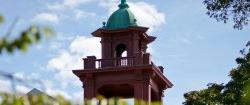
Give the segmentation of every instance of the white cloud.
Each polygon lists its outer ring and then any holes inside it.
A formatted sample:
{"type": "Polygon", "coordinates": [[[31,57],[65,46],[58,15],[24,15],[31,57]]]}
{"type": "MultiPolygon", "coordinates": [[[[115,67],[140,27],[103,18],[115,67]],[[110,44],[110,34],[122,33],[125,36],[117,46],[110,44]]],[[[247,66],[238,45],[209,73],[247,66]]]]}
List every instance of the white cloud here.
{"type": "Polygon", "coordinates": [[[62,45],[60,42],[56,41],[53,41],[49,44],[52,46],[49,46],[49,49],[59,49],[63,46],[62,45]]]}
{"type": "Polygon", "coordinates": [[[43,90],[47,87],[44,85],[46,85],[41,79],[40,81],[40,77],[39,74],[35,72],[31,73],[29,73],[29,75],[26,74],[22,72],[18,72],[14,74],[13,74],[16,81],[15,81],[17,93],[22,94],[24,94],[31,90],[33,88],[35,88],[43,90]]]}
{"type": "Polygon", "coordinates": [[[75,12],[75,18],[78,20],[83,18],[92,17],[96,16],[96,14],[94,13],[81,10],[77,10],[73,11],[75,12]]]}
{"type": "Polygon", "coordinates": [[[98,38],[93,38],[95,37],[90,38],[82,37],[77,37],[77,39],[76,37],[74,41],[73,39],[73,41],[70,45],[70,52],[80,54],[84,56],[95,55],[98,57],[100,57],[101,48],[100,39],[98,38]]]}
{"type": "MultiPolygon", "coordinates": [[[[79,100],[79,95],[81,95],[83,94],[79,94],[81,93],[79,91],[77,96],[76,93],[70,93],[70,94],[66,92],[66,91],[62,89],[57,87],[56,89],[55,86],[54,81],[48,80],[43,80],[44,84],[46,84],[46,90],[45,92],[49,95],[54,97],[58,96],[62,96],[67,99],[68,99],[74,102],[77,102],[77,99],[79,102],[80,98],[79,100]]],[[[81,97],[82,99],[82,96],[81,97]]]]}
{"type": "Polygon", "coordinates": [[[110,14],[113,13],[117,8],[118,10],[118,6],[119,2],[118,0],[100,0],[99,4],[101,5],[99,6],[106,7],[104,8],[108,9],[108,13],[110,14]]]}
{"type": "MultiPolygon", "coordinates": [[[[120,1],[114,0],[70,0],[64,0],[60,2],[51,3],[53,4],[48,4],[48,11],[53,11],[58,15],[52,16],[55,18],[49,20],[56,20],[55,16],[62,16],[69,13],[73,13],[75,21],[83,18],[92,17],[96,16],[96,13],[92,12],[89,12],[85,10],[79,9],[78,7],[86,4],[90,2],[95,2],[95,1],[99,2],[100,6],[102,6],[106,8],[108,10],[109,14],[113,13],[118,7],[117,7],[120,1]],[[67,13],[67,10],[68,11],[70,12],[67,13]]],[[[149,4],[148,3],[139,1],[140,2],[129,2],[130,8],[137,18],[138,22],[139,25],[147,27],[150,27],[151,31],[163,24],[165,23],[165,14],[157,10],[156,6],[149,4]]],[[[73,18],[71,17],[67,17],[71,19],[73,18]]],[[[52,17],[51,14],[50,17],[52,17]]]]}
{"type": "MultiPolygon", "coordinates": [[[[11,87],[11,81],[10,80],[6,80],[0,79],[0,83],[1,89],[0,87],[0,92],[11,93],[13,92],[13,89],[12,91],[13,87],[11,87]]],[[[29,91],[31,90],[31,89],[25,86],[21,85],[18,85],[16,82],[16,87],[15,87],[17,94],[17,95],[21,95],[25,94],[29,91]]]]}
{"type": "Polygon", "coordinates": [[[47,22],[58,23],[60,20],[58,15],[56,14],[51,13],[47,12],[45,12],[37,14],[34,18],[34,21],[41,22],[47,22]]]}
{"type": "Polygon", "coordinates": [[[73,93],[73,94],[72,98],[73,97],[72,101],[73,101],[75,105],[83,105],[83,93],[81,92],[77,92],[73,93]]]}
{"type": "Polygon", "coordinates": [[[74,33],[60,33],[60,31],[56,37],[56,40],[61,41],[69,41],[74,39],[75,37],[74,38],[74,33]]]}
{"type": "Polygon", "coordinates": [[[83,3],[87,0],[64,0],[62,4],[66,6],[73,7],[78,5],[83,2],[83,3]]]}
{"type": "Polygon", "coordinates": [[[25,86],[19,85],[17,87],[16,85],[17,94],[19,95],[23,95],[27,93],[33,89],[25,86]]]}
{"type": "MultiPolygon", "coordinates": [[[[44,82],[45,85],[46,83],[46,91],[43,92],[45,92],[49,95],[53,96],[57,96],[59,95],[65,97],[66,99],[70,99],[74,101],[78,101],[74,99],[79,99],[80,96],[74,93],[75,94],[70,95],[63,90],[56,88],[54,88],[53,82],[47,80],[42,82],[44,82]]],[[[0,92],[11,93],[13,92],[11,85],[11,82],[7,80],[4,80],[0,79],[0,83],[1,89],[0,87],[0,92]]],[[[21,96],[27,93],[33,89],[30,87],[28,87],[21,85],[16,84],[16,93],[17,91],[16,95],[21,96]]],[[[42,89],[41,91],[43,91],[42,89]]]]}
{"type": "Polygon", "coordinates": [[[81,61],[81,57],[78,55],[72,55],[67,51],[61,51],[57,57],[53,58],[50,60],[49,60],[48,64],[48,68],[52,70],[60,71],[71,70],[75,68],[73,67],[80,67],[81,65],[81,63],[78,63],[81,61]]]}
{"type": "Polygon", "coordinates": [[[12,90],[11,86],[10,81],[6,80],[1,80],[0,78],[0,83],[1,89],[0,87],[0,92],[5,92],[10,93],[12,91],[11,88],[12,90]]]}
{"type": "Polygon", "coordinates": [[[57,56],[53,58],[52,58],[48,61],[47,68],[56,72],[55,78],[59,80],[63,80],[64,81],[62,84],[64,88],[67,86],[72,85],[81,86],[81,82],[78,79],[72,72],[71,70],[84,68],[83,67],[83,63],[82,58],[91,55],[96,55],[99,59],[101,50],[100,43],[100,39],[96,38],[87,38],[82,36],[80,37],[76,37],[71,43],[68,49],[64,50],[61,50],[57,56]],[[74,81],[76,82],[71,82],[74,81]]]}
{"type": "MultiPolygon", "coordinates": [[[[38,48],[36,48],[40,50],[45,49],[49,49],[51,51],[59,50],[63,48],[65,44],[65,43],[62,42],[68,42],[74,39],[75,38],[74,33],[64,33],[58,32],[56,36],[55,37],[54,39],[53,37],[53,41],[49,41],[49,43],[46,43],[50,46],[44,45],[39,45],[41,44],[37,45],[40,47],[38,48]]],[[[42,68],[40,64],[37,64],[34,66],[39,67],[42,69],[43,67],[42,68]]]]}
{"type": "Polygon", "coordinates": [[[64,10],[70,8],[74,8],[78,7],[78,6],[86,3],[92,0],[64,0],[60,2],[56,2],[52,4],[50,4],[48,5],[48,9],[53,10],[64,10]]]}
{"type": "MultiPolygon", "coordinates": [[[[66,92],[60,88],[56,88],[54,87],[54,83],[52,81],[48,80],[44,80],[41,82],[45,85],[46,89],[44,90],[42,90],[38,88],[40,90],[48,94],[49,95],[53,96],[57,96],[59,95],[65,97],[67,99],[72,99],[70,100],[74,99],[74,95],[70,95],[66,92]]],[[[17,91],[16,95],[21,96],[27,93],[33,89],[35,87],[28,87],[21,84],[18,84],[16,81],[16,93],[17,91]]],[[[11,83],[10,81],[2,80],[0,78],[0,83],[1,89],[0,87],[0,92],[4,92],[11,93],[12,91],[11,83]]],[[[18,75],[22,75],[22,73],[17,73],[19,74],[15,74],[18,75]]],[[[23,77],[26,78],[31,78],[29,77],[23,77]]]]}
{"type": "Polygon", "coordinates": [[[130,3],[130,7],[132,12],[133,12],[136,17],[138,21],[138,23],[139,25],[148,27],[153,30],[157,27],[158,27],[163,24],[165,23],[165,14],[158,11],[156,7],[154,5],[146,3],[147,2],[136,2],[134,3],[130,3]]]}
{"type": "Polygon", "coordinates": [[[61,0],[63,1],[51,3],[47,4],[47,11],[53,12],[54,13],[62,17],[59,18],[62,19],[73,20],[77,20],[77,21],[83,18],[93,17],[97,15],[96,14],[92,12],[89,12],[85,10],[81,9],[79,9],[80,6],[84,6],[82,5],[89,3],[87,2],[91,2],[94,0],[61,0]]]}
{"type": "Polygon", "coordinates": [[[15,73],[14,76],[15,77],[19,79],[23,79],[21,80],[25,79],[25,77],[23,73],[19,72],[17,73],[15,73]]]}
{"type": "Polygon", "coordinates": [[[50,95],[54,97],[58,96],[62,96],[67,99],[72,99],[72,96],[65,92],[65,91],[57,89],[48,88],[46,91],[46,93],[48,93],[50,95]]]}
{"type": "Polygon", "coordinates": [[[192,44],[192,41],[184,37],[182,37],[178,39],[185,44],[192,44]]]}
{"type": "Polygon", "coordinates": [[[82,86],[80,80],[77,78],[79,77],[77,77],[73,74],[71,70],[67,70],[69,71],[61,71],[56,74],[55,77],[57,80],[61,80],[65,81],[61,83],[63,89],[65,89],[69,86],[77,86],[81,87],[82,86]]]}

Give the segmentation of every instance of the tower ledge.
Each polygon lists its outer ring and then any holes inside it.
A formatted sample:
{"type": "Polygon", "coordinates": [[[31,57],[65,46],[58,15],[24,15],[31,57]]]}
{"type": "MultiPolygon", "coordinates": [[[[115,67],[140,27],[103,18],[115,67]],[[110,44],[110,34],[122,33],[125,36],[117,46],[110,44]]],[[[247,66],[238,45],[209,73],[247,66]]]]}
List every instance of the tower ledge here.
{"type": "Polygon", "coordinates": [[[79,77],[82,77],[83,81],[89,74],[92,75],[98,75],[107,73],[108,74],[112,74],[121,73],[125,74],[127,72],[132,74],[139,71],[142,72],[147,72],[151,74],[161,85],[162,88],[163,86],[163,89],[172,88],[173,86],[173,84],[167,79],[156,65],[152,64],[148,65],[141,65],[129,67],[111,67],[103,68],[89,69],[85,69],[73,70],[73,73],[79,77]]]}

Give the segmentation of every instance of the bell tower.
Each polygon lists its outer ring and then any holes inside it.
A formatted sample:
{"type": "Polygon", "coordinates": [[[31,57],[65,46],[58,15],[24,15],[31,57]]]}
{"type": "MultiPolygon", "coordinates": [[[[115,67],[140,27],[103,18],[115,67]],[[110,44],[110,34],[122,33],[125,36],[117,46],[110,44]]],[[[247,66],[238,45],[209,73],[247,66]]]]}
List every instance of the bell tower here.
{"type": "Polygon", "coordinates": [[[151,59],[150,53],[147,53],[147,45],[154,41],[156,37],[148,35],[147,32],[148,28],[139,26],[137,25],[137,21],[133,13],[129,10],[129,6],[126,2],[126,0],[121,0],[121,4],[119,4],[119,9],[112,14],[108,20],[107,25],[104,21],[103,27],[98,29],[91,34],[95,37],[101,37],[102,58],[98,59],[94,56],[87,56],[87,58],[84,58],[84,69],[80,70],[73,70],[74,74],[79,77],[79,78],[83,84],[84,92],[84,99],[86,100],[94,98],[100,95],[106,98],[118,97],[127,98],[133,98],[139,102],[144,102],[148,105],[152,102],[159,102],[162,104],[163,91],[168,88],[170,88],[174,85],[163,75],[164,68],[161,66],[156,66],[151,59]]]}

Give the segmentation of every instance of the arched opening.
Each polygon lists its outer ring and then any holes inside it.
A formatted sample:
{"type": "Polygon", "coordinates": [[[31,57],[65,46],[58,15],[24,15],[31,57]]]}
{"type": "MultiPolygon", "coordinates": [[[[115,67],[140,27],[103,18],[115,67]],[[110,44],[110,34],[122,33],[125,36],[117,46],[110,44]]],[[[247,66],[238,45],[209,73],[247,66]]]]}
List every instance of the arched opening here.
{"type": "Polygon", "coordinates": [[[127,48],[125,44],[121,44],[117,45],[117,46],[115,50],[115,57],[119,58],[120,57],[127,57],[127,48]]]}
{"type": "Polygon", "coordinates": [[[99,95],[101,95],[105,97],[106,98],[118,97],[127,98],[132,98],[134,94],[134,89],[132,85],[126,84],[111,84],[109,85],[105,85],[99,88],[98,91],[99,95]]]}
{"type": "MultiPolygon", "coordinates": [[[[116,100],[125,101],[129,103],[131,103],[135,100],[133,100],[134,94],[134,89],[132,85],[126,84],[112,84],[108,85],[105,85],[99,88],[98,89],[98,96],[99,94],[102,98],[103,99],[98,99],[98,102],[101,103],[105,101],[109,101],[111,98],[111,100],[115,99],[116,100]]],[[[109,103],[108,105],[116,104],[111,101],[113,103],[107,102],[109,103]]]]}
{"type": "Polygon", "coordinates": [[[115,66],[128,66],[128,59],[126,58],[127,56],[127,52],[128,54],[127,49],[127,48],[125,44],[121,44],[117,45],[117,46],[115,50],[115,58],[117,58],[115,61],[115,66]]]}

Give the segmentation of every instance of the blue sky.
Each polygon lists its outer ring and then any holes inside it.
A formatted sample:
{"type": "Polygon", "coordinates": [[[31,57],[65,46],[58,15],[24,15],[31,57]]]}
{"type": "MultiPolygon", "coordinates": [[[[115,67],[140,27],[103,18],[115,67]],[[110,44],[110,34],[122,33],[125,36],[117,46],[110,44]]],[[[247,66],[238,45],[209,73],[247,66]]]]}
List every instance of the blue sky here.
{"type": "MultiPolygon", "coordinates": [[[[220,83],[227,82],[229,79],[227,75],[232,68],[237,67],[234,59],[240,55],[239,50],[241,50],[250,38],[249,25],[245,29],[240,31],[232,28],[232,23],[224,24],[210,18],[205,14],[206,10],[201,0],[127,0],[132,10],[137,18],[140,25],[150,28],[149,34],[158,37],[156,41],[150,45],[150,52],[152,53],[154,61],[157,65],[163,65],[165,68],[165,76],[174,84],[174,88],[166,90],[164,100],[165,104],[174,105],[179,105],[184,101],[183,94],[188,91],[201,89],[205,88],[207,83],[215,82],[220,83]]],[[[77,78],[71,72],[72,69],[82,68],[82,58],[88,55],[96,55],[100,58],[100,48],[99,39],[93,38],[90,33],[101,27],[103,21],[107,21],[109,16],[117,7],[119,0],[52,0],[48,1],[42,0],[6,0],[1,2],[0,7],[0,14],[5,16],[5,23],[1,25],[0,31],[1,35],[6,32],[16,17],[19,20],[10,38],[15,38],[21,30],[26,29],[29,25],[36,24],[42,26],[51,26],[58,34],[54,37],[43,41],[40,44],[32,46],[27,53],[16,52],[13,54],[4,53],[0,55],[0,70],[7,72],[14,73],[17,77],[27,79],[37,79],[42,80],[46,87],[45,91],[52,95],[61,94],[74,100],[80,100],[82,93],[81,85],[77,78]]],[[[0,91],[8,91],[10,83],[0,76],[0,91]]],[[[32,88],[18,84],[18,91],[25,93],[32,88]]],[[[38,89],[42,87],[38,84],[31,84],[38,89]]]]}

